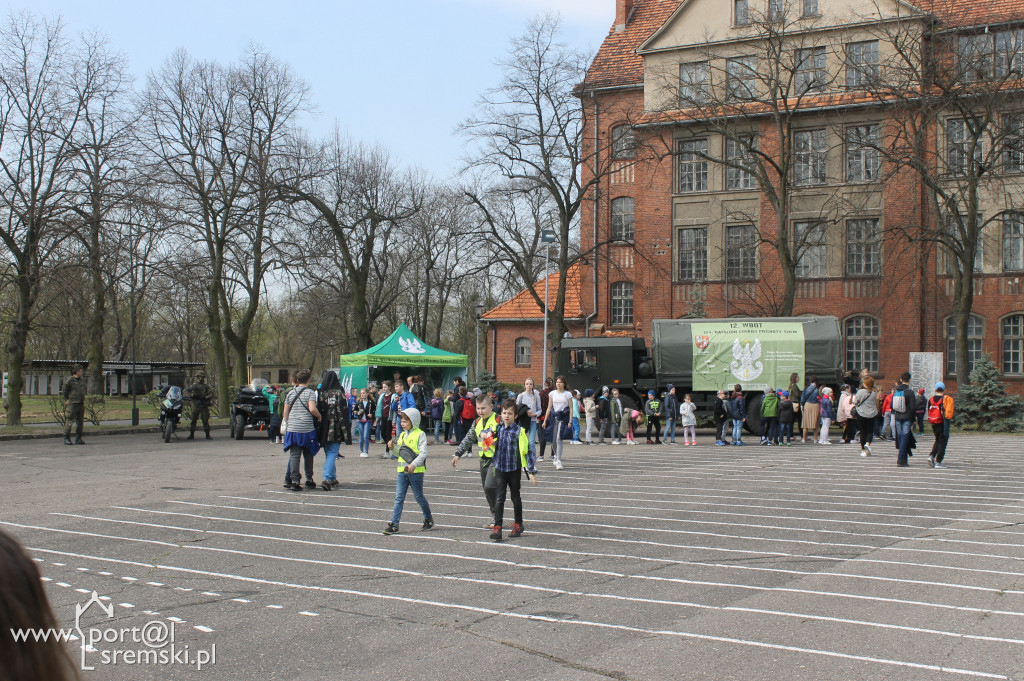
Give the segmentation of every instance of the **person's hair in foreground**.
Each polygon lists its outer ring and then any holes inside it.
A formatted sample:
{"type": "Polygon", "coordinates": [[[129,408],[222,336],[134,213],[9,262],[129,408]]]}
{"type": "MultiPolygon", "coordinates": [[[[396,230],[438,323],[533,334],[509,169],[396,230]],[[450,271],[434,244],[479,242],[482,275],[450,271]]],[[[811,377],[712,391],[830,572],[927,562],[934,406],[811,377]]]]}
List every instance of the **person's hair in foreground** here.
{"type": "Polygon", "coordinates": [[[51,635],[44,641],[29,636],[23,641],[15,641],[10,630],[55,630],[59,625],[48,600],[37,566],[26,553],[18,541],[0,529],[0,633],[0,681],[76,681],[79,677],[63,643],[51,635]]]}

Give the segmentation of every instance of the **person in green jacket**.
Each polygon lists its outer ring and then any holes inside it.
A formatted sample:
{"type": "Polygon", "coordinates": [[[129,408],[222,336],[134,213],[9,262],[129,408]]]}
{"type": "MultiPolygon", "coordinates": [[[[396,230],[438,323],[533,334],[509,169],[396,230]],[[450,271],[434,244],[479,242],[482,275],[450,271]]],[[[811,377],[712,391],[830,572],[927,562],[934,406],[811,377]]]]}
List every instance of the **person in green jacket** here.
{"type": "Polygon", "coordinates": [[[71,434],[73,424],[76,430],[76,437],[74,444],[85,444],[82,439],[84,420],[84,405],[87,389],[87,385],[83,375],[84,370],[82,366],[76,364],[72,370],[72,375],[64,385],[62,392],[66,415],[66,421],[64,445],[72,445],[71,434]]]}
{"type": "Polygon", "coordinates": [[[779,405],[780,402],[779,397],[771,387],[767,387],[764,391],[760,409],[761,421],[761,446],[779,445],[778,427],[779,405]]]}

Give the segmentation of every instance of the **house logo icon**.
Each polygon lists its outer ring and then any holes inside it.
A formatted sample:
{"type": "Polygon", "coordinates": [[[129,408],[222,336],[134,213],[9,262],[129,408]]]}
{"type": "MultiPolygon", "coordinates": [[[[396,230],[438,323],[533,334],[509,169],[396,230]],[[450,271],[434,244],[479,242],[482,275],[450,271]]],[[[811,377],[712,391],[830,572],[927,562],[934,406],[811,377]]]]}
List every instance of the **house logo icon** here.
{"type": "Polygon", "coordinates": [[[75,609],[76,613],[75,622],[75,629],[81,641],[81,668],[84,672],[96,669],[87,665],[87,654],[91,646],[87,643],[87,639],[82,628],[82,616],[94,605],[98,606],[106,615],[108,619],[114,619],[114,608],[112,604],[105,604],[99,597],[95,589],[91,595],[90,599],[84,604],[76,604],[75,609]]]}

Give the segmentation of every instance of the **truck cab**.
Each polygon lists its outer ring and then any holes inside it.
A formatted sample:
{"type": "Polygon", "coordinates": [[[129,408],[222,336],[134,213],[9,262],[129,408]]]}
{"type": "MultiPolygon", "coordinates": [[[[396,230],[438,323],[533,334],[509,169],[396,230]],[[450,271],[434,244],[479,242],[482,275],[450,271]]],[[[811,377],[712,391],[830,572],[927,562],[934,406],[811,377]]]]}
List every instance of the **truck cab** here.
{"type": "Polygon", "coordinates": [[[639,384],[645,382],[655,385],[653,365],[644,339],[627,337],[564,338],[559,347],[555,367],[555,375],[565,374],[571,389],[578,389],[582,392],[588,388],[592,389],[599,395],[603,386],[618,388],[624,397],[631,398],[634,404],[639,403],[639,384]]]}

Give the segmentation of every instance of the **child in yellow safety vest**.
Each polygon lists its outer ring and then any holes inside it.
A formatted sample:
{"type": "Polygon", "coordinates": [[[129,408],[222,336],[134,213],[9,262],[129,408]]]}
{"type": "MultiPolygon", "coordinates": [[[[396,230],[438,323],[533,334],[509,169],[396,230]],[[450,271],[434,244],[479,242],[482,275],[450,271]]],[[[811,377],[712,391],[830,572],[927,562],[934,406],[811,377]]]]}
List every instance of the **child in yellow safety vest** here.
{"type": "Polygon", "coordinates": [[[532,484],[537,484],[534,452],[530,450],[527,430],[516,422],[517,408],[514,400],[508,399],[501,404],[501,423],[498,427],[495,436],[495,451],[491,466],[492,474],[489,478],[495,482],[494,524],[491,529],[490,538],[495,541],[502,541],[502,527],[506,490],[510,492],[514,510],[514,521],[511,527],[511,538],[519,537],[523,532],[523,511],[520,493],[522,474],[525,468],[527,477],[532,484]]]}
{"type": "Polygon", "coordinates": [[[494,481],[492,464],[495,451],[495,436],[498,426],[498,421],[493,411],[493,405],[491,397],[482,393],[475,401],[477,416],[453,454],[452,467],[456,468],[459,459],[470,452],[474,444],[478,445],[481,481],[491,516],[491,522],[485,527],[490,528],[494,525],[496,490],[497,483],[494,481]]]}
{"type": "Polygon", "coordinates": [[[399,462],[397,470],[396,493],[392,517],[382,534],[389,535],[397,533],[405,499],[408,489],[412,488],[414,496],[421,508],[424,517],[422,530],[430,530],[434,523],[429,505],[423,493],[423,486],[427,448],[426,434],[419,427],[421,416],[419,410],[412,408],[406,408],[401,412],[400,421],[402,431],[395,441],[390,441],[388,445],[397,455],[399,462]]]}

